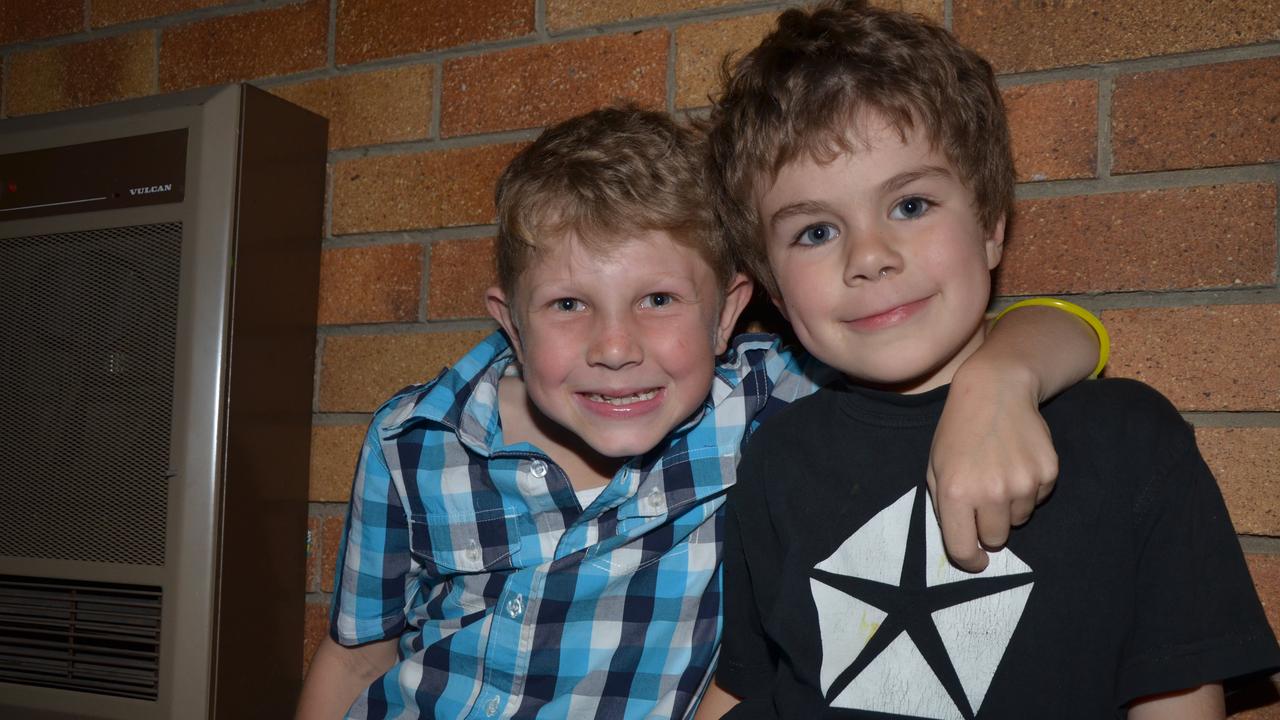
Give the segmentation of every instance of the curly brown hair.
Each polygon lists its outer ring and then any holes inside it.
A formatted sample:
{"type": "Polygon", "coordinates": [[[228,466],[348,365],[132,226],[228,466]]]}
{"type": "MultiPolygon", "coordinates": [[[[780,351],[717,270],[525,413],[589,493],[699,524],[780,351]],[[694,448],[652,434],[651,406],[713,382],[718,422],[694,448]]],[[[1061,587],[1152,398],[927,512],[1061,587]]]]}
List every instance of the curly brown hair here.
{"type": "Polygon", "coordinates": [[[740,264],[775,298],[778,288],[767,263],[756,202],[783,166],[804,154],[822,163],[844,152],[853,152],[860,113],[877,112],[903,134],[919,125],[931,142],[944,153],[965,184],[974,192],[977,217],[989,232],[1012,208],[1014,176],[1008,129],[1002,100],[990,63],[962,45],[944,29],[918,16],[869,6],[865,0],[845,0],[781,13],[774,30],[734,65],[725,64],[722,94],[712,109],[709,143],[716,213],[740,264]]]}
{"type": "Polygon", "coordinates": [[[570,233],[589,248],[605,251],[637,233],[658,230],[669,232],[676,242],[694,249],[709,263],[722,287],[727,286],[737,267],[723,234],[719,231],[707,192],[705,135],[661,112],[624,105],[590,111],[549,128],[512,160],[498,181],[495,192],[498,215],[497,250],[498,281],[503,290],[511,295],[520,276],[531,265],[541,242],[570,233]]]}

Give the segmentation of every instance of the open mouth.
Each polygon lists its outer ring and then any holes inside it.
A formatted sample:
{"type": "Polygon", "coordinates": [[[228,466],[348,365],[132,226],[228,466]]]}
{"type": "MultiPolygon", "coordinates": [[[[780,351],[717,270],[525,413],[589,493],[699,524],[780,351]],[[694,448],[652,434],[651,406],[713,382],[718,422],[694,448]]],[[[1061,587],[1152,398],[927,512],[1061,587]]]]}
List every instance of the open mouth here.
{"type": "Polygon", "coordinates": [[[654,399],[659,393],[659,388],[652,388],[647,390],[621,395],[607,395],[596,393],[581,393],[585,398],[593,402],[608,404],[617,407],[625,406],[654,399]]]}

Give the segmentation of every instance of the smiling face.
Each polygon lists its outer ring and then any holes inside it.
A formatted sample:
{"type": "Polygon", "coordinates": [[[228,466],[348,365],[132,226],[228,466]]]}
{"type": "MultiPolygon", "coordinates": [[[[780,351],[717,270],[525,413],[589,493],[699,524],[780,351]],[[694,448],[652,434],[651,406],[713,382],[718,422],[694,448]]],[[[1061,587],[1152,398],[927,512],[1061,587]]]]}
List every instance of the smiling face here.
{"type": "Polygon", "coordinates": [[[974,206],[974,197],[946,158],[917,127],[903,134],[869,111],[854,126],[859,131],[850,146],[856,149],[823,164],[804,156],[784,166],[757,201],[768,259],[779,289],[774,301],[791,324],[803,346],[817,358],[860,382],[909,393],[920,392],[948,383],[959,366],[983,341],[983,315],[990,295],[990,272],[998,263],[1002,252],[1004,219],[989,231],[981,228],[974,206]]]}
{"type": "Polygon", "coordinates": [[[727,293],[717,283],[714,271],[696,251],[674,241],[667,232],[649,231],[629,236],[606,251],[587,249],[570,236],[541,244],[532,265],[522,274],[510,296],[493,287],[487,294],[490,311],[513,340],[528,397],[538,412],[584,442],[594,452],[612,459],[642,454],[658,444],[708,399],[716,357],[726,349],[734,323],[750,293],[751,283],[739,274],[731,281],[727,293]]]}

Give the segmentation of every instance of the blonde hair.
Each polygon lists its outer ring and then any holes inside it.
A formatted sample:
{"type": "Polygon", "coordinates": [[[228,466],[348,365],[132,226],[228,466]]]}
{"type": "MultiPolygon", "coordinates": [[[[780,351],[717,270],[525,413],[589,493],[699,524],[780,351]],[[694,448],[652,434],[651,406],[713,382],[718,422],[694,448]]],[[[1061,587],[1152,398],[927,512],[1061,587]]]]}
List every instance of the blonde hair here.
{"type": "Polygon", "coordinates": [[[596,110],[565,121],[544,131],[537,139],[514,158],[496,184],[496,202],[498,214],[497,263],[499,284],[509,295],[538,252],[540,242],[570,232],[587,247],[605,251],[636,233],[657,230],[669,232],[675,241],[696,250],[712,268],[722,287],[726,287],[736,267],[724,236],[719,231],[707,192],[705,135],[675,121],[666,114],[629,105],[596,110]]]}

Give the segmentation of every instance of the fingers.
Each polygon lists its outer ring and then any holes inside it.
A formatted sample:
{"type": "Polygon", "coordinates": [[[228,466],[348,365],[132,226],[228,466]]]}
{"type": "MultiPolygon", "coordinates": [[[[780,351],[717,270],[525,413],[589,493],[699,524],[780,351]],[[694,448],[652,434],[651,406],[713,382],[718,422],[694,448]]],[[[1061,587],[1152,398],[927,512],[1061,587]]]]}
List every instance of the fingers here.
{"type": "Polygon", "coordinates": [[[1007,543],[1012,523],[1010,505],[1006,504],[996,504],[977,509],[976,516],[977,538],[984,549],[993,551],[1001,549],[1007,543]]]}
{"type": "Polygon", "coordinates": [[[1051,447],[1047,453],[1041,456],[1041,467],[1034,477],[1036,484],[1036,491],[1035,504],[1040,504],[1051,494],[1055,486],[1058,473],[1058,460],[1055,452],[1051,447]]]}
{"type": "Polygon", "coordinates": [[[979,572],[986,568],[988,561],[987,553],[980,547],[974,512],[971,507],[958,507],[955,503],[941,502],[938,511],[939,521],[947,553],[953,563],[961,569],[971,572],[979,572]]]}
{"type": "Polygon", "coordinates": [[[1035,498],[1029,496],[1021,498],[1015,498],[1009,505],[1009,519],[1010,523],[1014,528],[1023,525],[1030,519],[1039,501],[1038,497],[1035,498]]]}

